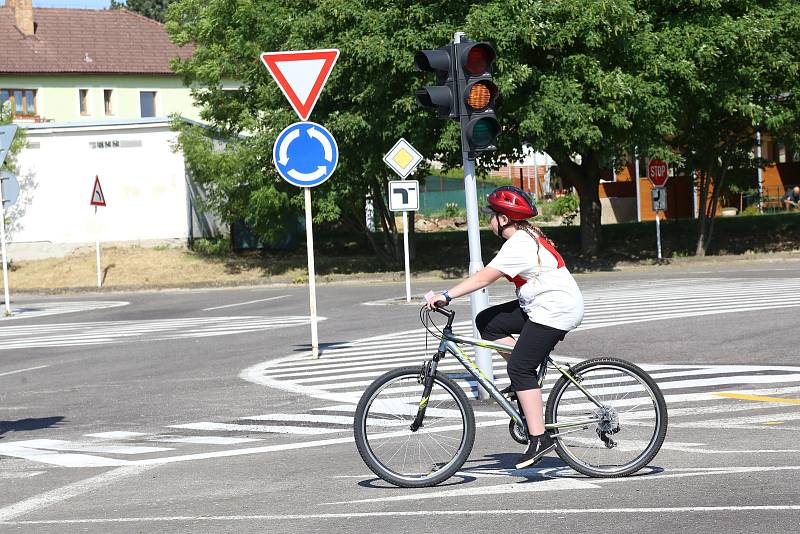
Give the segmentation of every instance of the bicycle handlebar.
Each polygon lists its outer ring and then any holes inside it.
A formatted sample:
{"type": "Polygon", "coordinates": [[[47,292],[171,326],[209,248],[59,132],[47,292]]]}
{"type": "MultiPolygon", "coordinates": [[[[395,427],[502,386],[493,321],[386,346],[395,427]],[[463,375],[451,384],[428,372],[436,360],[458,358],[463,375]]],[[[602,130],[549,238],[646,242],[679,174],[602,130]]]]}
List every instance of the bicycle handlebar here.
{"type": "Polygon", "coordinates": [[[446,328],[451,328],[455,315],[455,311],[448,309],[444,306],[440,306],[436,305],[432,310],[443,315],[447,317],[448,319],[447,323],[446,328]]]}

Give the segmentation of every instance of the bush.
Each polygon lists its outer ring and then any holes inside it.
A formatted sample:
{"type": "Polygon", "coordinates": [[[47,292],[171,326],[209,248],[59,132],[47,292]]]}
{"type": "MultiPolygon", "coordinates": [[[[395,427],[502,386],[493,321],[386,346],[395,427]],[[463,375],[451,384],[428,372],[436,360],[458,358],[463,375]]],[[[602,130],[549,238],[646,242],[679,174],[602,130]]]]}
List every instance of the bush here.
{"type": "Polygon", "coordinates": [[[460,215],[462,211],[458,203],[453,202],[449,202],[445,204],[443,213],[445,217],[456,217],[460,215]]]}
{"type": "Polygon", "coordinates": [[[227,238],[219,238],[217,239],[195,239],[192,244],[192,251],[203,256],[217,256],[215,257],[227,256],[231,250],[231,241],[227,238]]]}

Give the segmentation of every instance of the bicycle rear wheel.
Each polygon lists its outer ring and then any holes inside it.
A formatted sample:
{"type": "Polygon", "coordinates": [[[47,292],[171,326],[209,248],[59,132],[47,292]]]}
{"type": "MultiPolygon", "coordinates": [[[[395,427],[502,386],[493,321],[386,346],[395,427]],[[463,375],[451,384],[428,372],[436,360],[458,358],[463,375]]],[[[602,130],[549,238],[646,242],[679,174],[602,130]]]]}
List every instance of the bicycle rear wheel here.
{"type": "Polygon", "coordinates": [[[433,386],[428,402],[422,427],[415,431],[410,428],[417,415],[424,388],[419,367],[406,367],[387,372],[372,383],[363,394],[355,412],[354,429],[355,443],[364,462],[380,478],[392,484],[403,487],[425,487],[439,484],[453,475],[464,464],[472,449],[475,437],[475,423],[473,411],[462,389],[453,381],[437,372],[433,379],[433,386]]]}
{"type": "Polygon", "coordinates": [[[570,467],[583,474],[594,477],[618,477],[632,474],[648,464],[659,451],[666,435],[668,418],[665,400],[658,386],[646,372],[632,363],[617,358],[598,358],[578,363],[570,369],[574,379],[599,402],[600,406],[594,404],[574,382],[563,376],[558,380],[549,394],[545,416],[547,425],[557,425],[553,432],[557,444],[556,452],[570,467]],[[584,424],[577,424],[582,421],[591,421],[584,424]]]}

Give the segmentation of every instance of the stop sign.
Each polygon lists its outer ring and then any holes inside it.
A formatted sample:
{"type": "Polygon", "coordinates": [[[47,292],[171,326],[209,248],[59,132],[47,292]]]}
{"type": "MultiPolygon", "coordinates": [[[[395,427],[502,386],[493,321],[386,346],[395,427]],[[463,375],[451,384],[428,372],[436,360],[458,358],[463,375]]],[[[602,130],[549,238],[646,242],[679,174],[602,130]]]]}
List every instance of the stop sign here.
{"type": "Polygon", "coordinates": [[[666,184],[668,177],[668,169],[667,164],[663,161],[654,159],[650,161],[648,168],[648,177],[655,188],[656,187],[662,187],[666,184]]]}

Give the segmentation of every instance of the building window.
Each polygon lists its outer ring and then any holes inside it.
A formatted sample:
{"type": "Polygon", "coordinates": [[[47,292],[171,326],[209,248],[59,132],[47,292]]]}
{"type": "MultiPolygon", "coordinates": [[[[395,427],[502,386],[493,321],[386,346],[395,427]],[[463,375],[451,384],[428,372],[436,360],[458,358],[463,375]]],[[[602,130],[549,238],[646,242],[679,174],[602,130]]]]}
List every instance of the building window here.
{"type": "Polygon", "coordinates": [[[79,89],[79,109],[81,115],[89,115],[88,96],[88,89],[79,89]]]}
{"type": "Polygon", "coordinates": [[[7,101],[11,101],[11,106],[12,112],[15,117],[32,117],[36,116],[36,95],[37,91],[32,89],[0,89],[0,101],[3,105],[7,101]]]}
{"type": "Polygon", "coordinates": [[[156,96],[156,91],[140,91],[140,103],[141,117],[156,117],[156,108],[155,104],[156,96]]]}
{"type": "Polygon", "coordinates": [[[107,88],[104,92],[104,107],[105,115],[113,115],[112,100],[112,95],[113,91],[107,88]]]}

